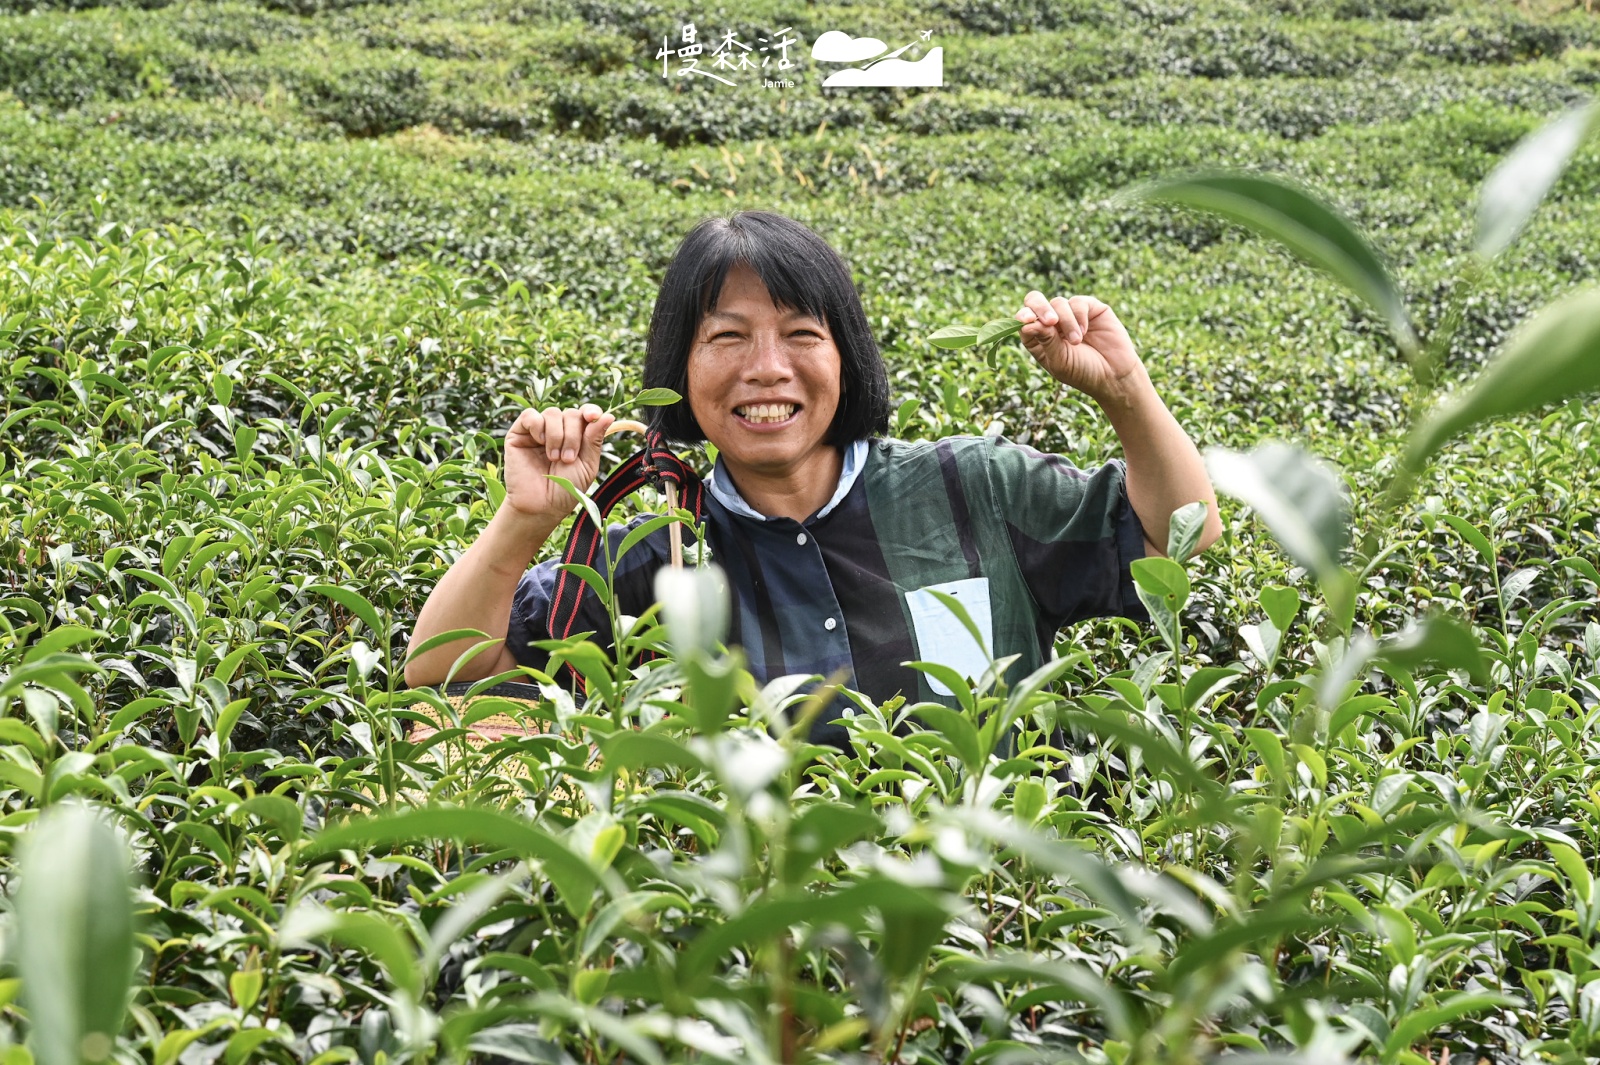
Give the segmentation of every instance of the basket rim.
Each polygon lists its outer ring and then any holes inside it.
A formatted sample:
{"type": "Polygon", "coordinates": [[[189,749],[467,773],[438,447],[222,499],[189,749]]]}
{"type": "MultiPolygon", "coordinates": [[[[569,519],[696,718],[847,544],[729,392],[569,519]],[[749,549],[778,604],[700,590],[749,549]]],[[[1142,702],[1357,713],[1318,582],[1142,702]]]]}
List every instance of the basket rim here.
{"type": "MultiPolygon", "coordinates": [[[[487,697],[498,697],[533,701],[537,702],[544,698],[543,693],[537,685],[523,682],[508,681],[499,683],[480,692],[472,698],[487,697]]],[[[480,681],[455,681],[445,686],[442,694],[447,698],[464,697],[480,681]]]]}

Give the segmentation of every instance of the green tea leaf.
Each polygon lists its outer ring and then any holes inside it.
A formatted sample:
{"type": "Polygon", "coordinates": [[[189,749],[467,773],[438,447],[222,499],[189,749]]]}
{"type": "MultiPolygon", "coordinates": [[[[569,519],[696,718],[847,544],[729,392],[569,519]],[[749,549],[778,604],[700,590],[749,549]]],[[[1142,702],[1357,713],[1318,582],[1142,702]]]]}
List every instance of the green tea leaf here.
{"type": "Polygon", "coordinates": [[[599,572],[588,566],[576,563],[559,563],[558,569],[571,573],[587,584],[603,604],[609,606],[611,602],[611,591],[608,584],[599,572]]]}
{"type": "Polygon", "coordinates": [[[286,944],[299,944],[325,938],[341,945],[357,948],[373,956],[384,969],[392,983],[415,998],[422,991],[422,978],[416,950],[399,929],[377,913],[337,911],[312,904],[302,904],[286,914],[279,934],[286,944]]]}
{"type": "Polygon", "coordinates": [[[1428,664],[1435,664],[1450,669],[1464,669],[1475,684],[1488,684],[1488,667],[1478,642],[1469,629],[1447,615],[1433,614],[1400,634],[1379,642],[1374,657],[1409,670],[1428,664]]]}
{"type": "Polygon", "coordinates": [[[1274,732],[1261,728],[1245,728],[1244,732],[1249,746],[1257,753],[1268,772],[1270,779],[1276,782],[1290,783],[1287,778],[1287,761],[1281,738],[1274,732]]]}
{"type": "Polygon", "coordinates": [[[1235,667],[1206,666],[1196,670],[1183,684],[1183,698],[1186,706],[1195,707],[1213,698],[1226,688],[1242,679],[1245,675],[1235,667]]]}
{"type": "Polygon", "coordinates": [[[1445,402],[1421,423],[1408,439],[1403,463],[1414,473],[1449,440],[1480,421],[1511,416],[1600,390],[1600,286],[1588,286],[1551,304],[1518,328],[1474,381],[1445,402]]]}
{"type": "Polygon", "coordinates": [[[608,768],[631,770],[669,766],[675,766],[701,772],[707,768],[703,759],[670,735],[656,731],[640,732],[625,730],[602,741],[602,748],[605,754],[605,764],[608,768]]]}
{"type": "Polygon", "coordinates": [[[1458,992],[1447,996],[1440,1005],[1408,1013],[1397,1021],[1383,1048],[1383,1061],[1390,1062],[1397,1060],[1400,1053],[1411,1047],[1430,1033],[1436,1032],[1466,1014],[1520,1004],[1518,1000],[1506,995],[1486,993],[1458,992]]]}
{"type": "Polygon", "coordinates": [[[634,397],[633,402],[635,406],[663,406],[675,404],[682,400],[682,396],[672,389],[663,387],[656,387],[643,390],[634,397]]]}
{"type": "Polygon", "coordinates": [[[1012,815],[1025,826],[1031,826],[1037,821],[1045,806],[1047,795],[1044,785],[1037,780],[1029,779],[1018,782],[1013,792],[1012,815]]]}
{"type": "Polygon", "coordinates": [[[1396,342],[1409,357],[1419,345],[1408,316],[1401,291],[1375,250],[1352,224],[1317,197],[1281,179],[1244,173],[1212,172],[1155,181],[1129,191],[1131,197],[1186,206],[1214,212],[1263,236],[1278,241],[1308,264],[1326,271],[1382,316],[1396,342]]]}
{"type": "Polygon", "coordinates": [[[1216,489],[1249,505],[1261,516],[1286,554],[1321,580],[1334,576],[1340,555],[1349,540],[1349,513],[1341,478],[1322,462],[1296,446],[1269,441],[1246,453],[1215,447],[1206,449],[1205,462],[1216,489]]]}
{"type": "Polygon", "coordinates": [[[104,634],[96,630],[79,625],[68,624],[55,627],[36,640],[28,649],[23,658],[24,664],[31,664],[52,655],[91,641],[104,634]]]}
{"type": "Polygon", "coordinates": [[[1190,594],[1190,583],[1183,567],[1169,558],[1157,556],[1134,560],[1130,566],[1139,599],[1143,602],[1167,645],[1175,651],[1179,649],[1179,621],[1180,613],[1190,594]]]}
{"type": "Polygon", "coordinates": [[[1005,318],[988,321],[978,330],[976,343],[981,346],[989,345],[1019,334],[1023,323],[1014,318],[1005,318]]]}
{"type": "Polygon", "coordinates": [[[1570,894],[1577,899],[1587,901],[1592,894],[1593,878],[1587,862],[1577,850],[1565,844],[1547,841],[1546,845],[1554,862],[1566,877],[1570,888],[1570,894]]]}
{"type": "Polygon", "coordinates": [[[1169,558],[1181,563],[1186,561],[1192,556],[1204,530],[1209,505],[1204,501],[1197,501],[1173,510],[1169,520],[1169,532],[1165,554],[1169,558]]]}
{"type": "Polygon", "coordinates": [[[362,621],[367,624],[374,634],[381,638],[386,630],[375,607],[361,594],[352,589],[334,585],[316,584],[309,587],[309,591],[326,596],[337,602],[362,621]]]}
{"type": "Polygon", "coordinates": [[[784,879],[788,884],[795,885],[807,882],[817,864],[835,855],[839,849],[882,830],[881,819],[865,804],[851,806],[830,802],[818,802],[797,816],[790,829],[788,847],[784,863],[784,879]]]}
{"type": "Polygon", "coordinates": [[[376,846],[428,839],[454,839],[509,850],[520,857],[536,859],[574,916],[586,911],[592,893],[600,882],[586,861],[540,827],[520,818],[494,810],[438,807],[420,809],[350,821],[324,831],[308,842],[302,860],[360,844],[376,846]]]}
{"type": "Polygon", "coordinates": [[[1287,633],[1299,611],[1301,604],[1299,591],[1291,587],[1270,585],[1260,590],[1259,597],[1267,616],[1280,634],[1287,633]]]}
{"type": "Polygon", "coordinates": [[[240,812],[258,817],[274,825],[285,841],[292,842],[300,838],[303,828],[303,816],[299,807],[286,796],[272,794],[257,794],[239,805],[240,812]]]}
{"type": "Polygon", "coordinates": [[[977,729],[966,716],[942,705],[918,704],[911,711],[923,719],[940,735],[951,743],[964,767],[970,773],[976,773],[987,753],[982,750],[977,729]]]}
{"type": "Polygon", "coordinates": [[[1515,240],[1544,198],[1557,181],[1578,148],[1600,125],[1600,105],[1589,103],[1572,108],[1523,139],[1494,169],[1484,181],[1478,193],[1474,247],[1479,254],[1491,258],[1501,253],[1515,240]]]}
{"type": "Polygon", "coordinates": [[[1476,526],[1465,519],[1453,514],[1445,514],[1440,518],[1472,545],[1489,566],[1495,566],[1497,557],[1495,549],[1489,538],[1476,526]]]}
{"type": "Polygon", "coordinates": [[[948,326],[929,335],[928,342],[937,348],[946,349],[957,349],[972,346],[978,342],[979,330],[965,326],[948,326]]]}
{"type": "Polygon", "coordinates": [[[129,851],[119,832],[91,808],[72,802],[46,809],[23,838],[14,908],[15,957],[23,982],[22,995],[29,1014],[35,1058],[42,1065],[77,1065],[109,1059],[123,1022],[125,1003],[137,962],[129,851]]]}

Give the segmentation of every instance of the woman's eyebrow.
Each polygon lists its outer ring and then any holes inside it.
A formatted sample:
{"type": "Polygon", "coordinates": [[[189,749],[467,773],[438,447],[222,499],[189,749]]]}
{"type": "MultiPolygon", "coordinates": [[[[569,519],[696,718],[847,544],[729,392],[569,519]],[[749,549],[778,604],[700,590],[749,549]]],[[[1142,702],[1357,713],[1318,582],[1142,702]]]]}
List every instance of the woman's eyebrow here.
{"type": "MultiPolygon", "coordinates": [[[[750,321],[747,316],[737,312],[713,312],[705,316],[707,321],[720,320],[729,320],[744,323],[750,321]]],[[[798,310],[789,312],[784,316],[785,320],[791,320],[799,318],[815,321],[822,320],[814,315],[798,310]]]]}

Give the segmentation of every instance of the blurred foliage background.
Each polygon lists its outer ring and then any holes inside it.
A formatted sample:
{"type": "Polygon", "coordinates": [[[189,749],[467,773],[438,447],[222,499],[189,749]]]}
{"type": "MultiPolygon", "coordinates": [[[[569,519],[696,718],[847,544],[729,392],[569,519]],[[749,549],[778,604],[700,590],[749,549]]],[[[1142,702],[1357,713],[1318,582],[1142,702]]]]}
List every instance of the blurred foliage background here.
{"type": "MultiPolygon", "coordinates": [[[[1118,310],[1169,407],[1201,446],[1295,441],[1343,472],[1358,535],[1420,399],[1382,323],[1332,281],[1214,216],[1114,199],[1132,183],[1201,165],[1271,172],[1304,182],[1363,228],[1388,260],[1425,335],[1438,326],[1469,256],[1474,191],[1501,155],[1600,81],[1600,16],[1578,6],[1437,0],[1135,0],[660,6],[648,0],[61,4],[0,0],[0,620],[0,824],[9,849],[43,808],[80,795],[116,811],[142,874],[139,987],[120,1039],[77,1044],[130,1062],[496,1057],[525,1061],[994,1059],[1189,1060],[1232,1048],[1433,1062],[1446,1050],[1504,1060],[1582,1060],[1596,1044],[1594,847],[1600,838],[1596,439],[1592,401],[1483,427],[1444,449],[1361,580],[1355,623],[1380,634],[1435,606],[1476,625],[1496,667],[1488,685],[1448,671],[1377,671],[1310,736],[1293,730],[1332,654],[1313,582],[1279,553],[1249,510],[1223,501],[1224,540],[1188,566],[1194,586],[1176,664],[1150,631],[1106,620],[1061,635],[1061,700],[1038,723],[1075,720],[1082,746],[1061,756],[1099,797],[1063,786],[1051,755],[992,774],[1004,791],[961,790],[973,767],[932,739],[909,753],[887,731],[770,789],[815,815],[808,885],[852,885],[877,924],[779,949],[673,961],[695,934],[758,910],[790,831],[721,773],[749,753],[699,737],[662,767],[638,749],[590,769],[605,723],[547,691],[538,713],[553,736],[476,751],[449,729],[430,751],[404,742],[399,658],[425,595],[494,510],[501,433],[524,405],[622,402],[636,390],[655,287],[680,237],[702,216],[759,206],[815,227],[850,261],[895,383],[896,436],[999,432],[1092,467],[1117,451],[1095,405],[1057,388],[1016,344],[990,364],[925,342],[935,329],[1011,316],[1027,290],[1093,294],[1118,310]],[[510,808],[567,846],[584,873],[555,894],[547,844],[443,821],[411,821],[418,845],[346,839],[337,861],[308,843],[328,821],[419,798],[510,808]],[[803,41],[793,89],[663,76],[656,52],[686,22],[747,41],[786,25],[803,41]],[[826,29],[945,48],[944,88],[823,90],[808,44],[826,29]],[[1171,667],[1206,700],[1182,736],[1166,725],[1158,679],[1171,667]],[[971,807],[1025,812],[1044,844],[958,818],[971,807]],[[1305,612],[1268,629],[1262,588],[1302,589],[1305,612]],[[1315,866],[1324,851],[1404,859],[1405,869],[1315,866]],[[1131,880],[1088,881],[1074,839],[1131,880]],[[730,823],[755,842],[707,874],[730,823]],[[891,863],[927,851],[942,863],[926,882],[891,863]],[[977,832],[973,848],[895,818],[977,832]],[[1245,810],[1219,805],[1211,786],[1265,800],[1245,810]],[[1105,713],[1125,713],[1146,732],[1107,732],[1105,713]],[[1158,892],[1134,872],[1175,866],[1158,892]],[[890,914],[907,884],[923,908],[890,914]],[[1036,951],[1009,970],[996,948],[1036,951]],[[1128,931],[1136,903],[1155,941],[1128,931]]],[[[1600,150],[1591,141],[1463,307],[1446,383],[1472,375],[1530,310],[1595,277],[1600,246],[1600,150]]],[[[20,1060],[30,1006],[14,977],[0,983],[8,1061],[20,1060]]],[[[755,726],[776,696],[740,711],[755,726]]]]}

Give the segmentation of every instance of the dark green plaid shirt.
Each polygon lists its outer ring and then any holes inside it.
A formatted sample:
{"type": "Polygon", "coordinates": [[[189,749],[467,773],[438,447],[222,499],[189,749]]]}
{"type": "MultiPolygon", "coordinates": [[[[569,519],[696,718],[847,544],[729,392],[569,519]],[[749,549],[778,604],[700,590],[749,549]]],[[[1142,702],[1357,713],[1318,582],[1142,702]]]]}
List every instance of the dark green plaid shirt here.
{"type": "MultiPolygon", "coordinates": [[[[953,593],[978,625],[993,656],[1021,655],[1005,676],[1015,682],[1047,661],[1058,628],[1094,616],[1148,617],[1134,590],[1129,565],[1144,554],[1144,531],[1126,496],[1124,462],[1114,459],[1091,471],[1078,470],[1066,459],[996,437],[956,437],[917,443],[878,438],[867,442],[859,473],[841,498],[805,522],[736,512],[718,494],[740,502],[719,466],[719,492],[707,492],[706,531],[711,556],[727,573],[734,601],[731,641],[741,645],[758,682],[793,674],[829,674],[842,665],[850,677],[846,684],[879,703],[893,697],[954,703],[947,688],[904,663],[935,660],[975,678],[988,660],[965,628],[926,588],[953,593]]],[[[507,643],[519,663],[544,668],[548,659],[530,643],[546,637],[546,619],[560,560],[556,557],[531,568],[517,586],[507,643]]],[[[640,615],[651,605],[655,572],[668,560],[668,534],[661,528],[623,558],[613,582],[622,614],[640,615]]],[[[598,598],[586,588],[576,631],[609,632],[609,620],[598,598]]],[[[814,741],[843,746],[846,734],[839,724],[823,720],[812,732],[814,741]]],[[[644,518],[608,529],[613,549],[644,518]]]]}

